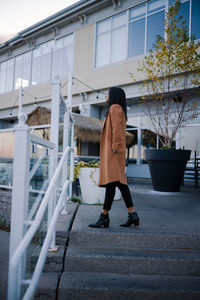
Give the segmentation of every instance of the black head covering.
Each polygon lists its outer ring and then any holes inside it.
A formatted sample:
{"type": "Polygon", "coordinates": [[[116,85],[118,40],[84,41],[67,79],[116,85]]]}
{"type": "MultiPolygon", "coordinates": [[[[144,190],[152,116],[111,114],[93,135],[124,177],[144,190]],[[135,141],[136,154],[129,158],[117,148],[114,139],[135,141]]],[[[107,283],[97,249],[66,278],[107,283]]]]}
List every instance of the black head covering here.
{"type": "Polygon", "coordinates": [[[127,112],[126,101],[126,97],[125,93],[123,89],[119,87],[111,87],[108,92],[109,100],[108,104],[109,106],[108,110],[106,114],[107,115],[110,108],[113,104],[119,104],[122,108],[125,114],[126,119],[127,121],[127,112]]]}

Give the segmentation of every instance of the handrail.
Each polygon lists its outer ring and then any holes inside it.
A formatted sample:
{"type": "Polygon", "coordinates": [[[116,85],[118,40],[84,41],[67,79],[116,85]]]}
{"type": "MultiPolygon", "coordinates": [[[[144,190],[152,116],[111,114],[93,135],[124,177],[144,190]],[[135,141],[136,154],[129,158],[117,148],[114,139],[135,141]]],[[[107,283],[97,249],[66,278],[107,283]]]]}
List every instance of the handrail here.
{"type": "Polygon", "coordinates": [[[55,209],[54,214],[52,219],[46,236],[36,265],[32,278],[31,282],[24,296],[23,300],[30,300],[33,295],[36,287],[39,281],[39,278],[43,268],[48,250],[50,245],[52,235],[58,216],[62,207],[63,200],[66,195],[66,191],[68,187],[69,184],[73,182],[73,180],[67,180],[65,183],[57,204],[55,209]]]}
{"type": "Polygon", "coordinates": [[[30,141],[34,143],[39,144],[39,145],[47,147],[51,149],[54,149],[55,145],[55,144],[49,141],[44,139],[32,134],[30,134],[30,141]]]}
{"type": "MultiPolygon", "coordinates": [[[[16,285],[17,276],[16,278],[17,267],[21,257],[28,246],[34,235],[40,224],[48,203],[48,201],[52,194],[59,175],[62,169],[65,160],[69,152],[73,152],[75,150],[71,147],[66,147],[66,148],[60,161],[51,180],[51,181],[40,206],[36,215],[35,219],[26,233],[21,242],[14,253],[10,261],[10,270],[11,270],[10,274],[11,278],[10,279],[14,286],[16,285]]],[[[15,293],[14,289],[10,289],[8,293],[8,299],[15,299],[15,293]]],[[[55,221],[55,219],[54,215],[51,223],[51,225],[54,219],[55,221]]],[[[73,178],[70,178],[70,183],[72,179],[73,178]]],[[[61,196],[64,193],[61,193],[60,198],[61,196]]],[[[57,211],[56,209],[56,213],[57,215],[57,211]]],[[[55,212],[54,210],[54,214],[55,216],[55,212]]],[[[45,247],[47,247],[46,245],[45,243],[45,247]]],[[[73,173],[71,176],[72,177],[73,173]]]]}

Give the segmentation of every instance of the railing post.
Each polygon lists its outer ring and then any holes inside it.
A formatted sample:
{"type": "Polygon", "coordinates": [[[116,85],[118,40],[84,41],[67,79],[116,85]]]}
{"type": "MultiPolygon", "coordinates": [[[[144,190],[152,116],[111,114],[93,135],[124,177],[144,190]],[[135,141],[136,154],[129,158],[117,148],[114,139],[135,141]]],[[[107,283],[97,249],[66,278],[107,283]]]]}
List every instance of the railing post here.
{"type": "Polygon", "coordinates": [[[70,112],[72,111],[72,72],[69,72],[68,75],[68,100],[70,112]]]}
{"type": "Polygon", "coordinates": [[[141,117],[139,117],[138,123],[137,138],[137,164],[140,164],[141,162],[141,141],[142,137],[141,126],[141,117]]]}
{"type": "MultiPolygon", "coordinates": [[[[50,179],[52,176],[54,171],[57,166],[58,158],[59,133],[59,119],[60,99],[60,82],[59,77],[60,76],[56,75],[53,80],[52,85],[52,93],[51,114],[51,137],[50,141],[54,143],[55,147],[54,154],[52,150],[51,152],[50,159],[50,169],[52,170],[52,174],[50,174],[50,179]]],[[[48,229],[50,225],[56,203],[56,189],[55,189],[48,205],[48,229]]],[[[55,244],[56,237],[56,233],[55,230],[52,236],[52,239],[50,247],[50,250],[54,251],[58,249],[57,248],[55,244]]]]}
{"type": "Polygon", "coordinates": [[[8,289],[8,300],[16,300],[20,299],[21,289],[21,285],[23,274],[23,259],[20,260],[18,264],[17,273],[13,274],[11,262],[11,259],[16,249],[20,243],[25,233],[24,221],[27,216],[28,203],[29,177],[29,164],[30,158],[29,135],[29,127],[25,123],[27,117],[22,111],[22,105],[20,102],[19,107],[19,124],[15,126],[14,130],[15,132],[15,147],[14,154],[13,177],[12,206],[11,211],[11,228],[10,241],[9,264],[8,289]]]}
{"type": "Polygon", "coordinates": [[[195,187],[198,187],[198,166],[197,153],[195,149],[194,165],[194,169],[195,175],[194,174],[195,180],[195,187]]]}
{"type": "MultiPolygon", "coordinates": [[[[65,112],[64,116],[63,135],[63,150],[68,146],[72,147],[71,141],[69,138],[70,120],[70,114],[72,110],[72,72],[69,72],[68,75],[68,96],[66,104],[67,109],[65,112]]],[[[68,176],[68,156],[64,165],[62,176],[62,183],[63,185],[68,176]]],[[[64,209],[62,210],[62,214],[67,214],[66,206],[66,202],[64,205],[64,209]]],[[[68,188],[71,192],[72,185],[71,183],[70,186],[68,188]]],[[[71,163],[70,165],[70,175],[71,173],[71,163]]],[[[70,133],[73,135],[73,132],[70,133]]],[[[70,155],[71,158],[71,152],[69,155],[70,155]]]]}

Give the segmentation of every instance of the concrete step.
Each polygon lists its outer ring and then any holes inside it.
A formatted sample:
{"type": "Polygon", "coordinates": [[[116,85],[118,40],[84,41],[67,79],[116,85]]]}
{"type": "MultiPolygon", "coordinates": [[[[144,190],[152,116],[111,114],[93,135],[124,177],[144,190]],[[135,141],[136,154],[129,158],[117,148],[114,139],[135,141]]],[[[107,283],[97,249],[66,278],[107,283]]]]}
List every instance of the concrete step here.
{"type": "Polygon", "coordinates": [[[131,228],[126,230],[114,231],[108,229],[89,230],[84,232],[80,231],[72,231],[70,234],[70,245],[75,246],[79,246],[80,248],[84,246],[103,247],[111,247],[115,248],[117,247],[128,248],[163,249],[181,249],[196,250],[200,250],[200,234],[189,234],[165,233],[147,232],[149,233],[139,232],[134,232],[131,228]]]}
{"type": "Polygon", "coordinates": [[[55,300],[56,294],[57,280],[58,282],[59,273],[55,272],[50,272],[46,273],[42,273],[41,277],[40,278],[38,286],[36,291],[34,297],[35,300],[55,300]]]}
{"type": "MultiPolygon", "coordinates": [[[[43,272],[61,272],[62,268],[63,259],[65,248],[64,246],[59,246],[58,249],[58,251],[52,252],[48,252],[48,256],[47,256],[45,264],[43,270],[43,272]]],[[[33,255],[32,258],[32,262],[33,266],[36,264],[38,257],[33,255]]]]}
{"type": "Polygon", "coordinates": [[[65,245],[67,238],[68,240],[69,235],[69,231],[73,221],[73,219],[79,204],[77,203],[67,203],[66,209],[67,213],[68,214],[60,214],[57,221],[56,228],[56,245],[65,245]]]}
{"type": "MultiPolygon", "coordinates": [[[[125,274],[84,272],[64,272],[62,275],[57,299],[62,300],[70,299],[71,300],[120,300],[131,300],[135,299],[140,300],[187,300],[191,299],[196,300],[200,300],[200,278],[196,277],[179,276],[147,275],[141,275],[133,274],[129,275],[125,274]]],[[[49,273],[44,273],[40,281],[35,299],[41,300],[50,299],[55,299],[54,282],[54,277],[49,273]]]]}
{"type": "Polygon", "coordinates": [[[113,273],[130,274],[163,275],[183,275],[200,276],[200,251],[184,250],[173,250],[142,249],[119,248],[103,247],[95,248],[97,247],[74,247],[70,246],[67,250],[65,260],[65,271],[96,272],[102,272],[113,273]]]}

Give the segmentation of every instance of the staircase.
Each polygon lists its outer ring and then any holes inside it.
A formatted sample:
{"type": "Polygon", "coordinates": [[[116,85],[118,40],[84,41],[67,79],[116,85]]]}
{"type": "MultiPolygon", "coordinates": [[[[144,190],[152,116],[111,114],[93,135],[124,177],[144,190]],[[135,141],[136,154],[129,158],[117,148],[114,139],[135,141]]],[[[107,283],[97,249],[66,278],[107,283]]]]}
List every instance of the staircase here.
{"type": "Polygon", "coordinates": [[[78,210],[73,226],[66,244],[60,247],[59,253],[54,253],[49,257],[42,276],[35,299],[55,299],[62,300],[66,299],[83,300],[101,299],[118,300],[131,300],[136,299],[147,300],[151,299],[168,300],[180,300],[200,299],[200,240],[198,234],[185,233],[161,232],[153,232],[132,227],[127,229],[121,228],[114,223],[109,229],[92,229],[85,226],[83,231],[80,224],[87,222],[83,212],[89,209],[93,209],[88,206],[81,205],[78,210]]]}

